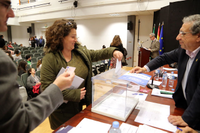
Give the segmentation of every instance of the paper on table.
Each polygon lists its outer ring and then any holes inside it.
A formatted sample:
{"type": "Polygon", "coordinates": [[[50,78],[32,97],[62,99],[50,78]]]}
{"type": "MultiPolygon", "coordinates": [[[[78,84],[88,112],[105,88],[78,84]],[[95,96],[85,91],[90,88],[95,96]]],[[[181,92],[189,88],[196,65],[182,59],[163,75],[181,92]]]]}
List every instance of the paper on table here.
{"type": "Polygon", "coordinates": [[[138,133],[167,133],[167,132],[154,128],[146,125],[139,125],[137,132],[138,133]]]}
{"type": "Polygon", "coordinates": [[[110,130],[111,125],[109,124],[104,123],[97,121],[86,118],[85,118],[76,126],[77,127],[72,129],[74,130],[71,130],[67,133],[108,133],[109,128],[110,130]]]}
{"type": "Polygon", "coordinates": [[[120,126],[121,133],[136,133],[136,132],[138,128],[138,127],[125,123],[122,123],[120,126]]]}
{"type": "Polygon", "coordinates": [[[175,74],[167,73],[167,77],[169,78],[171,74],[172,75],[175,77],[178,77],[178,74],[175,74]]]}
{"type": "Polygon", "coordinates": [[[167,68],[163,67],[163,70],[170,71],[177,71],[177,68],[167,68]]]}
{"type": "Polygon", "coordinates": [[[140,93],[138,92],[128,91],[129,90],[125,91],[121,94],[125,96],[126,94],[128,97],[132,97],[139,100],[140,101],[144,101],[146,98],[148,94],[140,93]]]}
{"type": "MultiPolygon", "coordinates": [[[[168,98],[172,98],[172,95],[166,94],[162,94],[159,92],[164,90],[158,90],[160,89],[153,88],[151,95],[163,97],[168,98]]],[[[173,92],[171,91],[164,91],[167,92],[173,92]]]]}
{"type": "Polygon", "coordinates": [[[168,116],[170,115],[170,106],[168,105],[159,104],[151,102],[143,101],[139,101],[139,103],[136,108],[140,110],[135,120],[137,122],[153,126],[159,128],[163,129],[173,132],[177,131],[176,130],[176,126],[172,125],[168,120],[168,116]]]}
{"type": "Polygon", "coordinates": [[[120,61],[117,59],[116,63],[115,74],[120,75],[121,73],[121,61],[120,61]]]}
{"type": "MultiPolygon", "coordinates": [[[[159,81],[155,81],[154,79],[153,84],[158,86],[163,82],[159,81]]],[[[149,80],[148,84],[151,84],[152,80],[149,80]]]]}

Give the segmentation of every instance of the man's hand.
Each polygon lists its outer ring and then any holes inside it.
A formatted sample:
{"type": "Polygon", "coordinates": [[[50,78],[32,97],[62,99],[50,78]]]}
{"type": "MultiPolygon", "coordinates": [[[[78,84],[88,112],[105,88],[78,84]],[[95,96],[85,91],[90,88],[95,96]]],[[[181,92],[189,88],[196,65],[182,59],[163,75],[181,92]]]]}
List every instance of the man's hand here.
{"type": "Polygon", "coordinates": [[[183,120],[181,116],[175,116],[171,115],[168,117],[168,121],[172,124],[176,126],[178,125],[179,126],[187,126],[188,124],[183,120]]]}
{"type": "Polygon", "coordinates": [[[84,98],[85,98],[86,91],[85,88],[86,87],[80,89],[80,100],[84,98]]]}
{"type": "Polygon", "coordinates": [[[147,71],[147,70],[144,66],[143,68],[139,67],[134,67],[131,71],[130,69],[130,73],[143,73],[147,71]]]}
{"type": "Polygon", "coordinates": [[[187,126],[188,127],[180,128],[181,130],[177,129],[176,133],[199,133],[193,129],[187,126]],[[181,131],[182,130],[182,131],[181,131]]]}
{"type": "Polygon", "coordinates": [[[123,56],[122,52],[115,50],[113,53],[113,57],[119,60],[120,62],[122,60],[123,56]]]}
{"type": "Polygon", "coordinates": [[[56,80],[52,83],[56,85],[60,88],[61,91],[68,88],[72,85],[72,81],[73,81],[75,75],[74,72],[72,72],[68,73],[70,72],[65,72],[62,74],[58,77],[57,76],[56,80]]]}

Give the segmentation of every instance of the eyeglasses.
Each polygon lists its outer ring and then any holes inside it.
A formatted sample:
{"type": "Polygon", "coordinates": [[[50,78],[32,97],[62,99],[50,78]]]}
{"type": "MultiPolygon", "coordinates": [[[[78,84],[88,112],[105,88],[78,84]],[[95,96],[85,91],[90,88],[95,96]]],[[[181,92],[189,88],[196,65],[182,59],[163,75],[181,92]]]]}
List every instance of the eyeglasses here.
{"type": "Polygon", "coordinates": [[[1,1],[0,4],[7,9],[8,12],[11,8],[11,2],[9,1],[1,1]]]}
{"type": "Polygon", "coordinates": [[[185,36],[187,33],[191,33],[192,32],[187,32],[179,31],[179,33],[181,36],[185,36]]]}

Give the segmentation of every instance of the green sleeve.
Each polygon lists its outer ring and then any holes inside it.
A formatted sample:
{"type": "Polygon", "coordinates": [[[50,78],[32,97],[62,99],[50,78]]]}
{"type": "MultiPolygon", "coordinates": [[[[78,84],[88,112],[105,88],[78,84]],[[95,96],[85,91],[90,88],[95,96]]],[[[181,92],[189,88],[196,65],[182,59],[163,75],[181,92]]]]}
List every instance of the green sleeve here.
{"type": "MultiPolygon", "coordinates": [[[[53,83],[56,78],[58,73],[59,73],[59,70],[56,70],[57,64],[58,64],[56,60],[53,56],[47,55],[45,55],[45,57],[43,59],[41,71],[41,84],[42,90],[44,90],[52,83],[53,83]]],[[[77,89],[70,90],[67,89],[63,91],[62,92],[64,99],[64,100],[71,101],[79,102],[80,100],[80,91],[81,90],[77,89]]],[[[65,67],[64,65],[63,67],[65,67]]]]}

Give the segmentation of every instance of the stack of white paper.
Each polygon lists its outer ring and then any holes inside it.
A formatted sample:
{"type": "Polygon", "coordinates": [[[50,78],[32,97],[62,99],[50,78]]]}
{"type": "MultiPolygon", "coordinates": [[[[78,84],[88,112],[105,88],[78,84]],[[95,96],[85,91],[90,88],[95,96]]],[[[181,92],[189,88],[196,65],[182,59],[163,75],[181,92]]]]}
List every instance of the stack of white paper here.
{"type": "Polygon", "coordinates": [[[168,117],[170,114],[170,106],[168,105],[159,104],[151,102],[143,101],[139,101],[138,106],[137,104],[136,109],[139,109],[140,111],[137,116],[135,120],[137,122],[153,126],[159,128],[163,129],[173,132],[177,131],[176,130],[176,126],[174,126],[168,121],[168,117]]]}
{"type": "Polygon", "coordinates": [[[71,129],[68,133],[108,133],[109,128],[110,130],[111,125],[109,124],[104,123],[97,121],[86,118],[84,118],[75,128],[71,129]]]}

